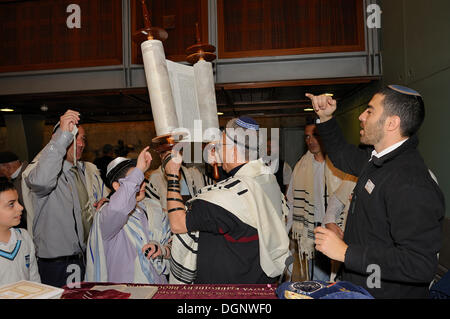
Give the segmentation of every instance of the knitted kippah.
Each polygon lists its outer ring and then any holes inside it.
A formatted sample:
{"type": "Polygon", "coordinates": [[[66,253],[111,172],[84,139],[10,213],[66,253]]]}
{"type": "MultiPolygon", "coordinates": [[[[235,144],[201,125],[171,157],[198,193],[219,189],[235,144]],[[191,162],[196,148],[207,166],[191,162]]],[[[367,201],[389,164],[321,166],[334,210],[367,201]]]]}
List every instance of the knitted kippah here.
{"type": "Polygon", "coordinates": [[[420,93],[410,88],[398,85],[389,85],[388,87],[393,90],[402,94],[409,95],[411,95],[421,97],[420,93]]]}
{"type": "Polygon", "coordinates": [[[259,130],[259,126],[255,120],[249,117],[248,117],[242,116],[244,117],[238,117],[240,118],[236,119],[236,124],[244,128],[254,130],[259,130]]]}

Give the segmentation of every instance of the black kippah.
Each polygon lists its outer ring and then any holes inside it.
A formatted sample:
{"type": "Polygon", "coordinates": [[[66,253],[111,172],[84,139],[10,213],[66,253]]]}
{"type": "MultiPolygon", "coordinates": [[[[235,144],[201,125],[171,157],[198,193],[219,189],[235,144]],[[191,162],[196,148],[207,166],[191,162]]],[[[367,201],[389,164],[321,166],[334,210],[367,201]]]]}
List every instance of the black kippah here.
{"type": "Polygon", "coordinates": [[[8,163],[13,162],[18,160],[18,159],[17,155],[11,152],[7,151],[3,152],[0,152],[0,164],[8,163]]]}

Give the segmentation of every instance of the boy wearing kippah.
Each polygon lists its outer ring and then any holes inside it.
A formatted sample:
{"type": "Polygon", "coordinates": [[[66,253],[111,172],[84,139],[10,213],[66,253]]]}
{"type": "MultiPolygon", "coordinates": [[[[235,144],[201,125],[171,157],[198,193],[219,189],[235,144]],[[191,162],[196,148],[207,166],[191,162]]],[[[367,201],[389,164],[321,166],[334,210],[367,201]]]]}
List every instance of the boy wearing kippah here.
{"type": "Polygon", "coordinates": [[[27,280],[37,282],[41,282],[40,277],[35,256],[35,250],[33,242],[28,232],[24,229],[14,227],[20,223],[23,207],[19,204],[17,191],[12,183],[3,179],[0,182],[0,285],[12,283],[22,280],[27,280]]]}
{"type": "Polygon", "coordinates": [[[169,242],[171,234],[167,216],[162,212],[159,202],[145,197],[145,189],[144,174],[150,166],[152,159],[147,147],[139,155],[137,161],[121,157],[116,158],[108,165],[106,177],[108,185],[112,191],[108,203],[104,204],[95,216],[88,242],[87,253],[87,260],[86,281],[104,282],[162,284],[168,283],[165,276],[169,273],[170,246],[169,242]]]}

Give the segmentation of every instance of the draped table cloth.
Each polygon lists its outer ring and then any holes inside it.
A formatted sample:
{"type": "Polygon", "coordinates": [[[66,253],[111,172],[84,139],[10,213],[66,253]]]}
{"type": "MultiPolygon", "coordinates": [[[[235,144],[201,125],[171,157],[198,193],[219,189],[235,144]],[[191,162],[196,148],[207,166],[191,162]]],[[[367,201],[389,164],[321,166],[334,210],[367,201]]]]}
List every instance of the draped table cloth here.
{"type": "Polygon", "coordinates": [[[69,288],[65,285],[61,299],[128,299],[131,295],[114,289],[110,289],[102,291],[91,289],[95,286],[104,286],[125,285],[135,287],[157,287],[158,289],[151,299],[278,299],[275,292],[277,285],[273,284],[231,284],[209,285],[205,284],[183,285],[157,285],[135,284],[101,283],[83,282],[79,284],[79,288],[69,288]]]}

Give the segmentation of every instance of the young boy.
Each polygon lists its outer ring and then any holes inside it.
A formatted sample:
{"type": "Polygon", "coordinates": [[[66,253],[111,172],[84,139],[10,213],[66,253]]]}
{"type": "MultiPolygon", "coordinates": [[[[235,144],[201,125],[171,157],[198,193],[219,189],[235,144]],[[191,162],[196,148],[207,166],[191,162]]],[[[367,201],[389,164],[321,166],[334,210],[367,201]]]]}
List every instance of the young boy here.
{"type": "Polygon", "coordinates": [[[86,281],[125,283],[142,283],[163,284],[167,283],[166,276],[169,272],[170,247],[168,243],[171,235],[167,216],[162,211],[158,202],[145,197],[145,189],[144,174],[150,166],[152,159],[147,146],[139,155],[137,161],[119,157],[112,161],[107,168],[107,184],[111,191],[109,202],[105,203],[96,214],[88,242],[86,281]]]}
{"type": "Polygon", "coordinates": [[[0,182],[0,286],[22,280],[27,280],[37,282],[41,282],[36,260],[34,244],[28,232],[24,229],[14,227],[20,224],[23,207],[19,204],[17,191],[12,183],[5,179],[1,179],[0,182]]]}

